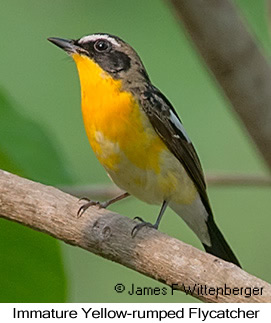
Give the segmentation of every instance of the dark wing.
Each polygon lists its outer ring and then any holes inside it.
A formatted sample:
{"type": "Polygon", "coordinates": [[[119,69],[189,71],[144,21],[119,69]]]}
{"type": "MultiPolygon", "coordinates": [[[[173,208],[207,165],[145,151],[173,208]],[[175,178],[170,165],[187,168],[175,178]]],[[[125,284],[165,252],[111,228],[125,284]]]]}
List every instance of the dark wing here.
{"type": "Polygon", "coordinates": [[[164,95],[156,88],[154,86],[148,85],[141,97],[141,105],[155,130],[164,142],[168,148],[183,165],[196,187],[208,214],[212,217],[212,213],[208,197],[206,191],[206,186],[202,168],[197,154],[192,144],[183,127],[182,123],[173,107],[164,95]]]}

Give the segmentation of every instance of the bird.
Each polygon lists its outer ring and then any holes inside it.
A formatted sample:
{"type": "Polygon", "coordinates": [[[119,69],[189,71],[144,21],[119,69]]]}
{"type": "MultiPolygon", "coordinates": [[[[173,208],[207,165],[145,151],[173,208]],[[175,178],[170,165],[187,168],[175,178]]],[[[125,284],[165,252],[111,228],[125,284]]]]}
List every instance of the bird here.
{"type": "Polygon", "coordinates": [[[79,217],[89,207],[93,205],[104,208],[131,195],[148,204],[162,205],[155,224],[145,221],[139,217],[135,217],[139,222],[135,225],[132,231],[133,238],[143,227],[158,229],[160,222],[167,207],[171,208],[176,214],[180,216],[199,238],[206,252],[241,267],[240,264],[215,222],[208,196],[203,170],[197,153],[177,113],[170,102],[157,87],[153,85],[140,57],[130,45],[117,36],[105,33],[95,33],[76,39],[66,39],[54,37],[47,38],[49,41],[63,50],[75,61],[81,85],[81,107],[84,125],[89,142],[96,156],[111,179],[124,193],[108,201],[103,202],[88,200],[80,208],[78,212],[79,217]]]}

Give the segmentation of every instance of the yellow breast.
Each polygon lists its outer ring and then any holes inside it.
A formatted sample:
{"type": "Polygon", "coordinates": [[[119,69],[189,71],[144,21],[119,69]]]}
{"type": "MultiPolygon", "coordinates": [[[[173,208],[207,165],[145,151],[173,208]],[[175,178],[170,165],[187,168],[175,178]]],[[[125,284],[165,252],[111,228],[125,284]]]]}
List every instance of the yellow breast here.
{"type": "Polygon", "coordinates": [[[82,111],[85,128],[91,145],[101,164],[108,169],[117,170],[121,159],[120,150],[136,166],[143,169],[151,169],[159,173],[159,152],[166,147],[161,139],[155,133],[146,117],[130,93],[122,91],[122,85],[120,80],[115,80],[108,74],[100,68],[98,64],[86,57],[76,54],[72,56],[77,65],[81,85],[82,111]],[[146,151],[151,148],[152,152],[147,159],[146,151]]]}
{"type": "Polygon", "coordinates": [[[100,162],[105,168],[112,179],[119,187],[140,199],[152,204],[158,204],[170,197],[183,203],[189,203],[196,197],[196,190],[194,185],[181,164],[167,148],[165,144],[156,133],[146,116],[141,109],[131,93],[122,90],[122,84],[121,80],[115,80],[88,57],[74,54],[73,58],[77,65],[81,85],[82,111],[85,128],[92,148],[100,162]]]}

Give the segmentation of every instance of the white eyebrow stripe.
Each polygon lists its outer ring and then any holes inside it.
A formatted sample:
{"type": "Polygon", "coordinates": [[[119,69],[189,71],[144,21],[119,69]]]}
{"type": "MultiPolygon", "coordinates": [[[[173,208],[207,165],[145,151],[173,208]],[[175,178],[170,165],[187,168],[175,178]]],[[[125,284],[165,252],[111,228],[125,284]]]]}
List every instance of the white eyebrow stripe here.
{"type": "Polygon", "coordinates": [[[169,117],[171,121],[182,133],[186,139],[188,143],[191,143],[191,141],[182,124],[178,119],[175,114],[174,114],[172,110],[170,110],[170,117],[169,117]]]}
{"type": "Polygon", "coordinates": [[[113,38],[108,35],[98,34],[92,34],[94,35],[90,35],[82,37],[79,41],[79,44],[84,43],[91,41],[95,41],[99,39],[103,39],[107,40],[113,44],[119,47],[120,47],[120,44],[113,38]]]}

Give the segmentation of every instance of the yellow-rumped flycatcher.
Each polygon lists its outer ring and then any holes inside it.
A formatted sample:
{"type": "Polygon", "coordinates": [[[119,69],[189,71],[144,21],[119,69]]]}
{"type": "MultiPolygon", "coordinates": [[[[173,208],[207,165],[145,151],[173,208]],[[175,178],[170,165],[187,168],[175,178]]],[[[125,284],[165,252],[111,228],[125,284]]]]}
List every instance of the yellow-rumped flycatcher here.
{"type": "Polygon", "coordinates": [[[76,40],[69,40],[57,38],[49,38],[50,41],[67,52],[74,60],[77,66],[81,85],[82,111],[85,128],[90,143],[98,159],[103,166],[114,183],[126,192],[120,196],[107,202],[102,203],[89,201],[80,208],[80,213],[84,212],[90,205],[97,204],[104,207],[129,195],[133,195],[139,199],[148,203],[162,205],[159,215],[154,225],[142,220],[133,230],[133,235],[143,226],[153,227],[157,229],[167,205],[177,213],[197,235],[207,252],[240,266],[238,261],[215,223],[206,190],[206,186],[202,169],[198,156],[175,110],[167,99],[151,82],[141,60],[133,48],[116,36],[101,33],[89,35],[76,40]]]}

